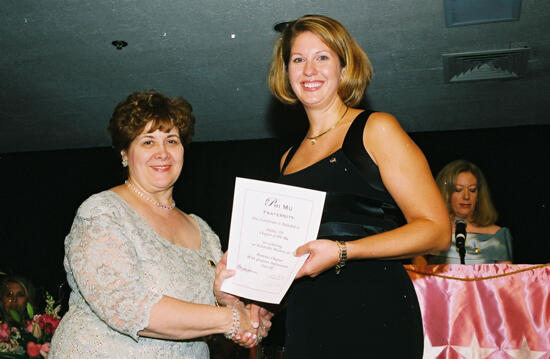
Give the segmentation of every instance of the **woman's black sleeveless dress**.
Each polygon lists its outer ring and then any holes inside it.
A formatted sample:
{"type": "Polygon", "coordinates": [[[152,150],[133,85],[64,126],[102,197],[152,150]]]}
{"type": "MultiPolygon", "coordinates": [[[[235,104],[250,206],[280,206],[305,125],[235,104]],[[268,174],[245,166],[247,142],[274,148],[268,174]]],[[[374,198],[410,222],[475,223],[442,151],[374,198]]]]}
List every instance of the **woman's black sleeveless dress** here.
{"type": "MultiPolygon", "coordinates": [[[[285,350],[285,359],[325,358],[359,358],[394,359],[422,358],[423,348],[423,334],[421,314],[413,285],[401,262],[390,260],[356,260],[348,262],[337,276],[334,270],[328,270],[315,278],[305,277],[295,281],[287,296],[285,350]]],[[[280,176],[279,183],[319,190],[327,192],[318,238],[347,241],[391,230],[403,224],[404,220],[399,209],[383,185],[378,168],[364,149],[362,133],[368,117],[373,112],[365,111],[358,115],[348,131],[341,149],[318,162],[298,172],[280,176]]],[[[283,167],[282,174],[298,147],[294,146],[288,154],[283,167]]]]}

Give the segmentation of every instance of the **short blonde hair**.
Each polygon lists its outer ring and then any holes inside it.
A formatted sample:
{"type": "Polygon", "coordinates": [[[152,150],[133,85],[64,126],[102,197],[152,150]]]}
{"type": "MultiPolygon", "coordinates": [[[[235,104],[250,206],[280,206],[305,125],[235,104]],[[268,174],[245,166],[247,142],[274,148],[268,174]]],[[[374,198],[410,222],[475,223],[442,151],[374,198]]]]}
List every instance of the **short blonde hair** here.
{"type": "Polygon", "coordinates": [[[477,191],[478,189],[477,201],[473,215],[472,222],[480,226],[487,226],[495,224],[498,218],[498,214],[493,205],[491,200],[489,188],[485,177],[480,169],[474,163],[464,160],[455,160],[444,166],[436,176],[436,182],[443,197],[450,215],[455,216],[452,210],[451,199],[452,194],[456,189],[456,181],[459,174],[469,172],[473,174],[477,181],[477,191]]]}
{"type": "Polygon", "coordinates": [[[339,87],[338,93],[343,102],[349,106],[356,106],[361,102],[366,88],[373,74],[372,66],[368,57],[341,23],[331,18],[321,15],[306,15],[288,24],[274,46],[272,58],[268,74],[268,85],[274,96],[282,102],[288,104],[296,104],[298,100],[290,85],[288,78],[288,66],[291,48],[294,40],[299,34],[308,31],[319,37],[339,58],[341,65],[346,69],[339,87]]]}

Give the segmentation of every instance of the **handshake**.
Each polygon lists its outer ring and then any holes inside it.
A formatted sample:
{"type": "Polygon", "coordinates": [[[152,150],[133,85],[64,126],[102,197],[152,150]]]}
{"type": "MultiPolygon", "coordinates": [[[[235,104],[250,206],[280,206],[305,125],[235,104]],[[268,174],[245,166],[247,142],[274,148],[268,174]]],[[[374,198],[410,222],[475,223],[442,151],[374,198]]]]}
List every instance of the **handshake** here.
{"type": "Polygon", "coordinates": [[[228,293],[221,291],[221,287],[224,280],[234,275],[235,271],[226,269],[227,259],[227,254],[226,252],[216,267],[216,277],[214,283],[214,295],[217,306],[224,306],[232,309],[232,323],[230,329],[225,333],[225,337],[242,346],[247,348],[251,348],[259,344],[268,334],[271,327],[271,319],[274,314],[265,308],[255,303],[246,303],[243,299],[228,293]]]}

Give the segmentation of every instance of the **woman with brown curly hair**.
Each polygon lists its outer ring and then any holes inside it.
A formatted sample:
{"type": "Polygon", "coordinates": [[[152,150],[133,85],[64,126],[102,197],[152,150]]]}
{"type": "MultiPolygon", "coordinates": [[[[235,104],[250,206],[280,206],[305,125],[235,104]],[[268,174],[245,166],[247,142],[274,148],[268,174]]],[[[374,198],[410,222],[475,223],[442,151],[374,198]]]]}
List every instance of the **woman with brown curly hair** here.
{"type": "Polygon", "coordinates": [[[128,178],[125,183],[91,196],[79,208],[70,231],[65,240],[65,267],[69,284],[72,289],[68,311],[63,318],[53,338],[49,358],[210,358],[205,336],[221,333],[247,347],[255,345],[259,336],[267,334],[268,321],[258,328],[251,316],[251,307],[233,300],[228,307],[216,305],[213,293],[216,264],[222,256],[219,239],[203,219],[195,215],[185,213],[177,208],[172,196],[173,187],[182,170],[184,151],[184,144],[188,143],[193,133],[194,121],[191,105],[182,98],[169,98],[156,91],[135,92],[116,106],[110,122],[109,129],[114,147],[121,157],[122,165],[128,169],[128,178]]]}

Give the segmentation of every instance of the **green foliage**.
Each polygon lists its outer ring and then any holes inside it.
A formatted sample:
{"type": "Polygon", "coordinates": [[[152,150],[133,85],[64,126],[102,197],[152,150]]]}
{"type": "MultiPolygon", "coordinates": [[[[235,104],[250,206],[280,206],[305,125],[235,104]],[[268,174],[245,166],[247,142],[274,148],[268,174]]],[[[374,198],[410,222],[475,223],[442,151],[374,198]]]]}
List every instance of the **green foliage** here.
{"type": "Polygon", "coordinates": [[[34,310],[32,306],[29,302],[27,302],[26,307],[28,316],[32,319],[34,316],[34,310]]]}
{"type": "Polygon", "coordinates": [[[19,312],[12,309],[9,312],[11,316],[17,323],[21,323],[22,321],[22,317],[19,312]]]}

